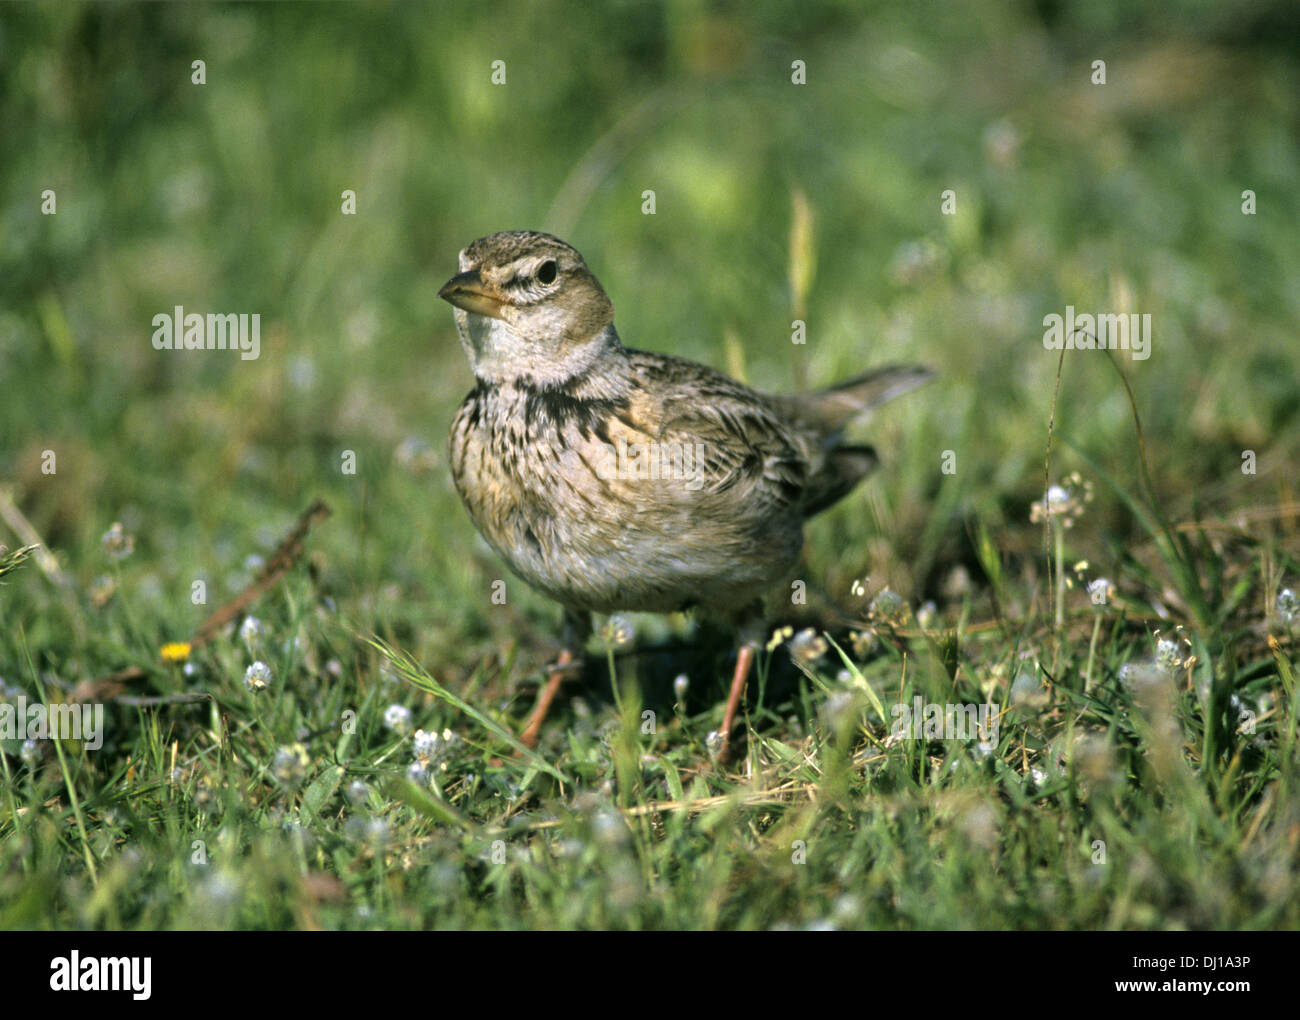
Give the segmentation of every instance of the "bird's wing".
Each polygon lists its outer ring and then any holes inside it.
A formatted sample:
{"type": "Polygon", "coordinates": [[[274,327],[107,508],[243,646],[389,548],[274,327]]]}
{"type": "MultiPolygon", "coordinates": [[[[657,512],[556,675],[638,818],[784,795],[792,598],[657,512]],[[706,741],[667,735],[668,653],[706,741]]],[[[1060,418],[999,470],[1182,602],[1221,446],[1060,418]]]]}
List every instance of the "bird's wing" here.
{"type": "Polygon", "coordinates": [[[640,398],[633,401],[643,428],[667,451],[685,450],[695,473],[691,487],[666,486],[663,496],[674,502],[725,503],[740,517],[759,516],[802,504],[815,454],[802,434],[788,425],[762,395],[708,367],[679,359],[656,356],[634,359],[635,371],[647,381],[640,398]]]}

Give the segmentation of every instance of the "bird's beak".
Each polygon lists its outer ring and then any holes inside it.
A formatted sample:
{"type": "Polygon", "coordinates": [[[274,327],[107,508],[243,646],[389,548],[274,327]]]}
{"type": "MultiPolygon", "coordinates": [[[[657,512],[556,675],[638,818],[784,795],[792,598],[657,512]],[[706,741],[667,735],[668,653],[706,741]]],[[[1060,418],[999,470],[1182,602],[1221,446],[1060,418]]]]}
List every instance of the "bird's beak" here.
{"type": "Polygon", "coordinates": [[[486,316],[501,319],[502,301],[487,282],[483,280],[478,269],[473,269],[459,274],[450,279],[438,292],[438,296],[459,308],[486,316]]]}

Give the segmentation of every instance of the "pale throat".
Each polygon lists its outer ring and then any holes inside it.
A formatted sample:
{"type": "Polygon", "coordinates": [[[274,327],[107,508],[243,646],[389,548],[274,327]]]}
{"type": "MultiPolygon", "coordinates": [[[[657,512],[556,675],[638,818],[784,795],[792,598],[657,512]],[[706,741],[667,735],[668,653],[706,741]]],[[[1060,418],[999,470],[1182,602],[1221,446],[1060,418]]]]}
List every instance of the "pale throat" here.
{"type": "MultiPolygon", "coordinates": [[[[569,347],[561,358],[552,350],[543,349],[538,342],[520,334],[503,320],[455,308],[454,314],[458,335],[476,377],[487,383],[506,384],[525,376],[542,387],[560,385],[585,372],[620,343],[612,323],[585,341],[569,347]]],[[[557,323],[556,334],[561,331],[557,323]]]]}

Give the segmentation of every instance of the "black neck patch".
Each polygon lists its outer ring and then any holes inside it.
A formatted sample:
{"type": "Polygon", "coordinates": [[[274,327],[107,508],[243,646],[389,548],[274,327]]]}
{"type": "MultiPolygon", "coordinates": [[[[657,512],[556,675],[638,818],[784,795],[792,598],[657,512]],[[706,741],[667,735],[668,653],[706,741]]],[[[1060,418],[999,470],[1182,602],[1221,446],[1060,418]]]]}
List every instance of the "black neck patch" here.
{"type": "MultiPolygon", "coordinates": [[[[588,373],[582,373],[556,385],[539,385],[528,377],[517,378],[510,385],[522,403],[522,416],[526,430],[530,433],[551,428],[562,430],[573,424],[584,437],[594,435],[609,444],[608,423],[613,418],[623,418],[630,407],[629,397],[587,397],[578,393],[588,373]]],[[[480,379],[473,394],[476,410],[502,400],[502,386],[480,379]]]]}

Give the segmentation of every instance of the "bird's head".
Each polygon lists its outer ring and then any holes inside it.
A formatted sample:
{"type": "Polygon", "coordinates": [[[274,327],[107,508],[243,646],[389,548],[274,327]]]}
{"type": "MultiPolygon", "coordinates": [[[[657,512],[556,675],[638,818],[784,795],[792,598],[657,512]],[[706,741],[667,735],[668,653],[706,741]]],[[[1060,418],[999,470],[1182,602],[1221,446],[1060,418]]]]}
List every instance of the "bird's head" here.
{"type": "Polygon", "coordinates": [[[577,250],[557,238],[540,232],[509,231],[478,238],[459,253],[459,272],[439,290],[439,296],[453,305],[458,334],[477,378],[499,384],[525,377],[540,385],[558,385],[583,372],[618,339],[613,329],[613,305],[577,250]]]}

